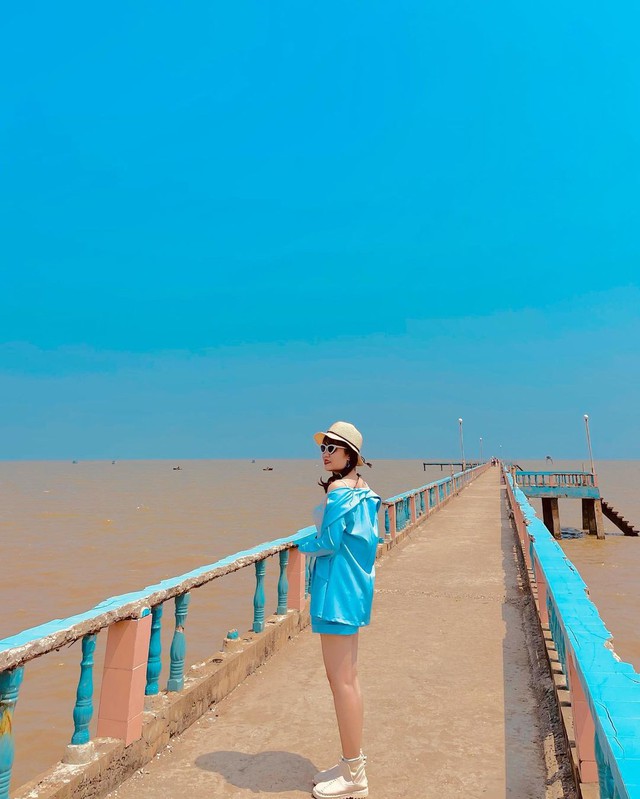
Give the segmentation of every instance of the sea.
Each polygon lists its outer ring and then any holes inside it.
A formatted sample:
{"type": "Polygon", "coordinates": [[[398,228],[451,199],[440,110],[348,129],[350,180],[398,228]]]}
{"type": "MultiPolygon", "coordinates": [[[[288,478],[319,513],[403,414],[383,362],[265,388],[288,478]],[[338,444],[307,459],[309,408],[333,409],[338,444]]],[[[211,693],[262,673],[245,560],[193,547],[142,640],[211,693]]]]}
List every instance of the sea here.
{"type": "MultiPolygon", "coordinates": [[[[311,513],[324,494],[317,481],[325,474],[316,460],[130,460],[126,461],[32,462],[0,462],[0,522],[2,577],[0,584],[0,639],[45,622],[83,612],[107,597],[140,589],[260,543],[282,537],[313,523],[311,513]]],[[[640,671],[640,597],[637,575],[640,570],[640,538],[624,537],[605,519],[606,541],[582,536],[580,501],[560,500],[560,517],[565,536],[560,544],[581,573],[604,620],[613,635],[616,653],[640,671]]],[[[80,642],[28,662],[14,718],[16,751],[12,783],[14,790],[61,759],[73,731],[72,716],[80,664],[80,642]]],[[[228,629],[248,630],[253,616],[254,570],[242,569],[193,592],[186,623],[187,669],[218,651],[228,629]]],[[[449,475],[449,468],[423,467],[422,460],[376,460],[372,469],[362,467],[363,478],[384,498],[449,475]]],[[[602,495],[628,518],[640,525],[640,461],[603,461],[596,464],[602,495]]],[[[276,611],[278,562],[274,557],[268,563],[265,584],[267,614],[276,611]]],[[[164,605],[162,682],[167,680],[167,661],[173,626],[173,602],[164,605]]],[[[101,669],[107,631],[100,633],[96,650],[93,730],[95,735],[101,669]]],[[[583,469],[581,461],[517,461],[524,469],[583,469]]]]}

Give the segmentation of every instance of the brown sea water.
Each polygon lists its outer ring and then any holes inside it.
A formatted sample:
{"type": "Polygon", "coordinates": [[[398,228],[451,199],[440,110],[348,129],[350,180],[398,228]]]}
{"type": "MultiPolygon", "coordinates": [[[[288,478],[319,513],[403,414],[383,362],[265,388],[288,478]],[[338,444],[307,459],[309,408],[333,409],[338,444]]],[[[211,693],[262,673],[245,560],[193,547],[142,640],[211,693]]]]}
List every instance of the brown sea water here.
{"type": "MultiPolygon", "coordinates": [[[[42,462],[0,462],[0,526],[3,572],[0,594],[5,612],[0,619],[0,639],[39,623],[81,612],[110,596],[139,589],[259,543],[281,537],[312,523],[311,510],[323,497],[316,482],[323,473],[317,461],[202,461],[42,462]]],[[[16,759],[12,784],[14,788],[35,776],[61,757],[73,731],[72,714],[79,671],[80,645],[76,644],[28,663],[15,717],[16,759]]],[[[563,548],[579,568],[613,636],[617,653],[640,669],[640,638],[635,620],[640,609],[636,575],[640,566],[640,540],[611,535],[604,543],[586,538],[562,541],[563,548]]],[[[253,616],[254,569],[244,569],[193,592],[187,620],[187,665],[198,663],[219,650],[227,629],[248,630],[253,616]]],[[[602,494],[629,518],[640,524],[640,461],[598,463],[602,494]]],[[[424,473],[421,460],[380,460],[362,474],[383,498],[447,475],[435,467],[424,473]]],[[[173,624],[173,603],[167,603],[164,610],[162,687],[166,683],[168,654],[173,624]]],[[[580,501],[564,500],[560,505],[562,527],[580,527],[580,501]]],[[[277,558],[267,566],[266,612],[274,612],[276,605],[277,558]]],[[[99,700],[99,680],[107,631],[97,638],[93,733],[99,700]]],[[[556,461],[554,468],[581,468],[581,463],[556,461]]],[[[543,462],[522,461],[524,468],[546,468],[543,462]]],[[[616,531],[607,520],[607,533],[616,531]]]]}
{"type": "MultiPolygon", "coordinates": [[[[313,523],[310,513],[324,495],[317,482],[324,472],[316,460],[239,461],[201,460],[195,461],[0,462],[0,529],[3,570],[0,598],[5,611],[0,618],[0,639],[55,618],[63,618],[87,610],[107,597],[135,590],[212,562],[240,550],[292,533],[313,523]]],[[[16,754],[12,784],[17,787],[60,759],[73,731],[72,715],[79,672],[80,642],[28,663],[15,714],[16,754]]],[[[227,629],[248,630],[253,618],[254,569],[244,569],[192,592],[186,626],[188,666],[202,661],[220,649],[227,629]]],[[[362,474],[382,497],[386,497],[448,475],[436,468],[424,473],[421,461],[376,461],[373,470],[363,466],[362,474]]],[[[164,605],[162,687],[166,686],[169,649],[173,626],[173,602],[164,605]]],[[[267,615],[276,611],[278,563],[273,557],[268,563],[265,583],[267,615]]],[[[103,630],[96,645],[93,735],[99,703],[99,682],[107,633],[103,630]]]]}

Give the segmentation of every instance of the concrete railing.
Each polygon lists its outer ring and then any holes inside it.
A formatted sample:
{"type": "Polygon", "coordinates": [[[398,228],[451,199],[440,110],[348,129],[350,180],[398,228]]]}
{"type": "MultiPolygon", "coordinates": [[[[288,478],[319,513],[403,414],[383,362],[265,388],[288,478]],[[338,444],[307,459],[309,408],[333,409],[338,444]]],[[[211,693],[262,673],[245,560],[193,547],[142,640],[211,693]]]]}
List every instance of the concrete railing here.
{"type": "Polygon", "coordinates": [[[456,473],[448,477],[392,497],[383,501],[385,536],[392,539],[400,532],[422,521],[432,513],[441,507],[487,469],[491,468],[491,464],[484,463],[464,471],[456,473]]]}
{"type": "Polygon", "coordinates": [[[519,487],[561,487],[565,486],[574,487],[592,487],[596,485],[594,474],[590,472],[576,471],[551,472],[537,471],[525,471],[515,470],[516,482],[519,487]]]}
{"type": "Polygon", "coordinates": [[[582,784],[595,783],[599,785],[600,799],[638,799],[640,795],[640,676],[631,665],[620,661],[610,644],[611,637],[588,594],[588,588],[557,542],[549,532],[509,473],[505,471],[507,492],[523,554],[537,598],[538,612],[542,629],[551,633],[563,679],[555,688],[559,704],[564,704],[558,690],[568,690],[573,730],[567,729],[569,744],[573,736],[576,776],[582,784]]]}
{"type": "MultiPolygon", "coordinates": [[[[0,799],[7,799],[14,756],[13,716],[26,664],[36,658],[81,640],[82,649],[79,678],[73,712],[74,732],[63,761],[74,767],[90,764],[99,781],[113,761],[120,759],[121,779],[154,756],[152,747],[161,747],[167,736],[156,729],[142,742],[146,697],[162,699],[159,681],[162,666],[161,627],[164,603],[174,599],[173,635],[169,655],[169,672],[165,696],[185,694],[186,621],[191,591],[227,574],[254,565],[255,571],[252,632],[257,638],[240,637],[235,629],[227,634],[225,649],[213,662],[224,677],[218,675],[216,691],[194,690],[194,697],[175,702],[177,710],[171,718],[173,734],[185,728],[214,701],[218,701],[271,654],[277,634],[285,640],[308,623],[309,561],[295,545],[317,531],[313,525],[282,539],[270,541],[136,592],[109,598],[87,611],[66,619],[52,621],[0,641],[0,799]],[[120,744],[116,748],[90,740],[94,687],[93,658],[98,632],[108,630],[95,741],[115,740],[120,744]],[[265,619],[264,580],[267,560],[277,555],[279,569],[277,610],[270,619],[265,619]],[[247,642],[257,641],[261,634],[272,636],[264,640],[259,657],[246,658],[241,668],[225,661],[225,654],[241,651],[247,642]],[[266,622],[277,627],[280,620],[286,627],[284,634],[265,629],[266,622]],[[134,754],[135,742],[142,744],[134,754]]],[[[379,538],[378,555],[395,545],[414,527],[443,506],[490,466],[484,464],[385,500],[380,511],[386,534],[379,538]]],[[[79,793],[66,786],[61,796],[81,795],[91,780],[76,773],[79,793]]],[[[39,790],[30,785],[25,796],[39,790]]],[[[91,796],[100,793],[92,787],[91,796]]]]}

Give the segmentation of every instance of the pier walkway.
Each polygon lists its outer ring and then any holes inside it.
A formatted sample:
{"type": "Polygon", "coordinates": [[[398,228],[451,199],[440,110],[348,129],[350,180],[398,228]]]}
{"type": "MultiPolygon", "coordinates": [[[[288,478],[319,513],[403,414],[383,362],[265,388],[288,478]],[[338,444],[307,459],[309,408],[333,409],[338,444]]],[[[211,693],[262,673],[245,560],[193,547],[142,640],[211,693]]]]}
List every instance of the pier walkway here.
{"type": "MultiPolygon", "coordinates": [[[[532,798],[571,796],[559,779],[544,696],[546,676],[532,665],[532,599],[521,583],[516,556],[514,532],[508,518],[498,467],[486,472],[379,562],[372,625],[360,634],[360,674],[365,700],[365,742],[371,798],[387,799],[532,798]]],[[[319,638],[306,629],[169,745],[155,759],[109,795],[113,799],[176,799],[184,797],[309,797],[313,772],[334,763],[340,751],[330,691],[324,675],[319,638]]]]}

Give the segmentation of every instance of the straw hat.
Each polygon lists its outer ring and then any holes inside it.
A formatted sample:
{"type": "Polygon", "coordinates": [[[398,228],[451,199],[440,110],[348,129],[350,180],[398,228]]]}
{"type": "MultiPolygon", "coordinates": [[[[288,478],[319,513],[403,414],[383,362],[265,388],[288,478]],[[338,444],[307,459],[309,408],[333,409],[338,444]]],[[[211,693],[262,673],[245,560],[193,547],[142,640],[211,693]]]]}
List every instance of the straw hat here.
{"type": "Polygon", "coordinates": [[[338,441],[343,441],[348,444],[355,450],[358,456],[357,466],[362,466],[365,462],[360,453],[363,441],[362,435],[355,426],[350,423],[342,421],[339,421],[332,424],[326,432],[318,432],[314,435],[314,439],[319,446],[325,437],[325,436],[338,441]]]}

